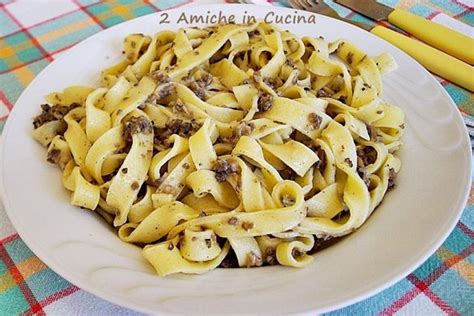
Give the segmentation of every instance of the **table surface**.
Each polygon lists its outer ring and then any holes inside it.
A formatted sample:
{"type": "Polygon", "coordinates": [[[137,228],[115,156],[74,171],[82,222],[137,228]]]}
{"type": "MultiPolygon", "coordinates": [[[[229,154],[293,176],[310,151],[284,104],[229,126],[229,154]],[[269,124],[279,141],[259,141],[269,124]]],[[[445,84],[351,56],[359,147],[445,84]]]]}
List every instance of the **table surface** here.
{"type": "MultiPolygon", "coordinates": [[[[51,1],[33,0],[0,0],[0,133],[15,102],[23,90],[41,70],[65,51],[87,37],[111,26],[139,16],[182,5],[209,3],[218,1],[177,1],[169,0],[145,1],[111,1],[104,3],[95,0],[51,1]]],[[[418,269],[390,288],[366,300],[329,314],[337,315],[358,314],[469,315],[473,315],[474,307],[474,231],[474,195],[471,187],[469,200],[460,221],[444,244],[418,269]]],[[[29,250],[10,224],[2,207],[0,207],[0,315],[15,315],[20,313],[57,315],[74,314],[103,315],[119,314],[124,315],[137,313],[107,302],[72,285],[51,270],[29,250]]],[[[389,6],[400,8],[474,35],[474,0],[427,0],[423,1],[395,0],[382,0],[389,6]]],[[[465,118],[474,119],[474,95],[451,83],[438,78],[457,105],[465,118]]],[[[372,22],[365,18],[330,1],[326,1],[342,15],[357,21],[372,22]]],[[[254,2],[268,5],[287,6],[286,1],[269,1],[259,0],[254,2]]]]}

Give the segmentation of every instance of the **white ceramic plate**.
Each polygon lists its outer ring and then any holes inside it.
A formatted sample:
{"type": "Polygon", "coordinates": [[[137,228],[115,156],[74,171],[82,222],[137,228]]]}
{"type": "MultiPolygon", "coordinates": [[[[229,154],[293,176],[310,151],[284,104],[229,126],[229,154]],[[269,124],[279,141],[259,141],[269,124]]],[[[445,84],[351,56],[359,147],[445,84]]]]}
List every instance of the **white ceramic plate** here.
{"type": "Polygon", "coordinates": [[[37,115],[45,94],[76,84],[97,85],[99,70],[120,60],[122,40],[129,33],[139,32],[151,34],[164,29],[175,29],[181,25],[173,24],[181,13],[204,15],[221,11],[226,15],[235,14],[238,22],[246,11],[263,18],[270,10],[278,15],[311,15],[303,12],[280,8],[237,5],[208,5],[168,11],[170,24],[158,24],[162,18],[160,12],[124,23],[99,33],[71,49],[37,76],[17,102],[4,130],[3,175],[3,201],[13,224],[23,239],[36,255],[61,276],[83,289],[114,303],[148,313],[193,312],[265,312],[282,313],[312,311],[323,312],[349,305],[370,296],[395,283],[417,267],[440,246],[455,225],[465,204],[470,184],[470,148],[466,130],[455,105],[437,81],[416,62],[396,48],[372,35],[348,24],[318,15],[316,24],[291,24],[282,26],[298,35],[323,36],[328,39],[347,38],[372,55],[390,51],[401,67],[384,77],[385,99],[401,107],[406,114],[405,144],[400,153],[403,165],[395,189],[389,192],[382,204],[361,229],[335,245],[317,254],[313,263],[304,269],[269,267],[254,269],[218,269],[202,276],[181,275],[159,278],[144,260],[138,248],[121,242],[110,228],[93,213],[69,205],[69,195],[62,187],[60,170],[45,162],[45,150],[31,138],[33,117],[37,115]]]}

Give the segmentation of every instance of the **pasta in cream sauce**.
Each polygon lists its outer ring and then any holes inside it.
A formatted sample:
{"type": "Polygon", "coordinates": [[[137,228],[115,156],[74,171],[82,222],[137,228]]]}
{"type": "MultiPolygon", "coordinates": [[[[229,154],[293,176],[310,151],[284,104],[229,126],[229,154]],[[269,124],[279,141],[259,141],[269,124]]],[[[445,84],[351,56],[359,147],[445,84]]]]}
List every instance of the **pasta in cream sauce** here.
{"type": "Polygon", "coordinates": [[[143,247],[143,255],[161,276],[177,273],[203,273],[221,266],[253,267],[277,264],[299,268],[309,264],[322,241],[349,234],[361,226],[380,203],[400,169],[400,160],[395,154],[402,144],[400,140],[404,130],[404,115],[400,108],[384,101],[381,75],[396,68],[393,58],[386,53],[372,58],[346,39],[328,43],[321,37],[298,37],[273,25],[261,22],[248,25],[231,24],[159,32],[152,36],[132,34],[124,38],[123,61],[102,71],[100,88],[75,86],[47,95],[40,114],[34,120],[34,138],[48,149],[47,160],[58,165],[62,171],[64,187],[71,192],[71,204],[97,212],[116,228],[121,240],[143,247]]]}

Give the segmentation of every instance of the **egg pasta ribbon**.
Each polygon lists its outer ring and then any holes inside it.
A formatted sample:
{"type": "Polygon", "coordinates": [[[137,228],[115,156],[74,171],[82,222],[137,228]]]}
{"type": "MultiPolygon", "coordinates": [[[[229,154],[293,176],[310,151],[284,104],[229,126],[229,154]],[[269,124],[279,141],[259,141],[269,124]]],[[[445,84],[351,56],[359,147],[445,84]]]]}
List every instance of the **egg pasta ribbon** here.
{"type": "Polygon", "coordinates": [[[61,168],[63,185],[70,194],[71,204],[97,212],[116,229],[121,240],[142,248],[143,256],[161,277],[176,273],[199,274],[221,267],[258,267],[276,264],[298,268],[311,264],[326,241],[352,233],[367,221],[393,186],[402,164],[396,152],[401,147],[405,126],[403,109],[384,101],[382,75],[397,68],[394,58],[385,53],[372,57],[346,39],[329,42],[320,37],[306,36],[301,38],[275,26],[260,21],[246,25],[234,24],[181,28],[175,31],[163,30],[151,35],[130,34],[123,40],[123,59],[115,65],[110,65],[100,72],[100,87],[73,86],[47,95],[40,114],[33,119],[33,138],[47,149],[46,159],[61,168]]]}

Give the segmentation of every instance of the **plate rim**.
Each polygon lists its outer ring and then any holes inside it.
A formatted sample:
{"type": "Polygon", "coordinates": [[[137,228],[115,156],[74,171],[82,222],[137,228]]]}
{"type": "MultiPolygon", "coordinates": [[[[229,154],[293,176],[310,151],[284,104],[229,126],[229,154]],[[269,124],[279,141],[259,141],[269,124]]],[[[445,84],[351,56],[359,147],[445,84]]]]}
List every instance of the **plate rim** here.
{"type": "MultiPolygon", "coordinates": [[[[50,66],[63,59],[74,50],[93,40],[106,32],[110,32],[126,23],[170,11],[176,11],[182,9],[187,10],[198,7],[205,7],[210,10],[215,10],[227,8],[229,4],[187,4],[148,14],[125,21],[106,29],[100,31],[77,43],[40,71],[22,92],[15,103],[4,126],[1,138],[0,194],[7,216],[20,237],[36,256],[46,264],[53,271],[73,285],[102,299],[122,307],[145,313],[163,313],[159,311],[153,311],[126,300],[127,304],[107,292],[101,292],[100,289],[76,279],[73,274],[69,273],[60,264],[56,264],[47,254],[42,251],[41,246],[34,241],[34,237],[28,235],[25,230],[21,231],[16,227],[21,227],[17,221],[11,209],[8,197],[4,174],[6,153],[4,143],[4,136],[8,136],[12,123],[10,118],[15,117],[19,111],[16,106],[28,92],[29,88],[43,77],[50,66]]],[[[470,176],[464,176],[464,190],[458,204],[451,209],[456,209],[456,215],[446,229],[444,234],[430,246],[418,260],[397,273],[388,280],[377,286],[346,299],[342,299],[339,303],[332,303],[325,307],[311,309],[306,312],[325,313],[343,308],[359,302],[373,296],[394,285],[423,264],[447,239],[459,221],[469,196],[472,180],[470,176]]],[[[429,76],[429,80],[435,83],[438,89],[449,101],[450,105],[455,111],[453,121],[462,122],[464,138],[467,138],[468,132],[458,108],[454,101],[438,80],[415,60],[393,44],[383,41],[413,61],[416,65],[418,70],[429,76]]],[[[251,8],[257,6],[265,10],[286,11],[294,11],[294,9],[286,7],[258,5],[252,4],[230,4],[236,7],[251,8]]],[[[328,16],[305,11],[310,14],[330,19],[334,23],[344,23],[350,27],[357,28],[351,24],[328,16]]],[[[472,159],[468,159],[468,166],[472,171],[472,159]]],[[[369,32],[367,34],[379,40],[383,40],[369,32]]]]}

